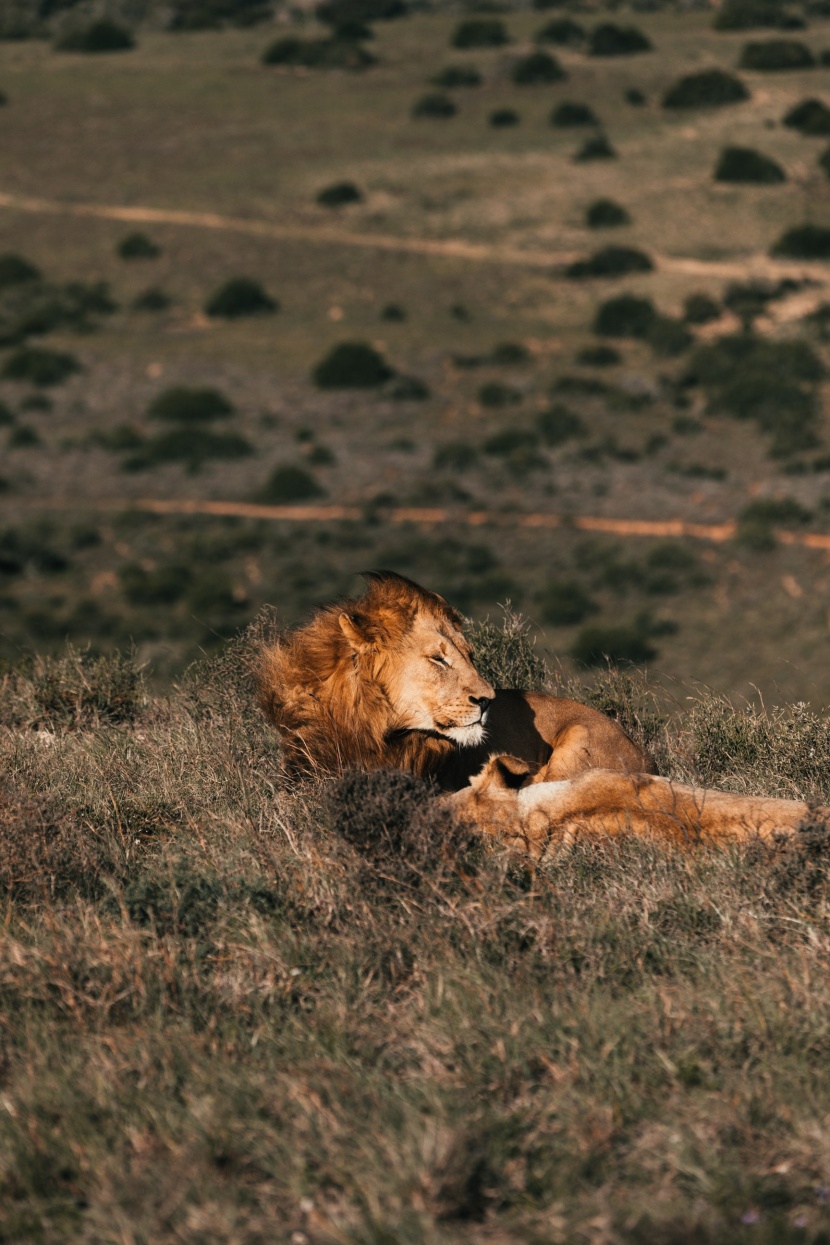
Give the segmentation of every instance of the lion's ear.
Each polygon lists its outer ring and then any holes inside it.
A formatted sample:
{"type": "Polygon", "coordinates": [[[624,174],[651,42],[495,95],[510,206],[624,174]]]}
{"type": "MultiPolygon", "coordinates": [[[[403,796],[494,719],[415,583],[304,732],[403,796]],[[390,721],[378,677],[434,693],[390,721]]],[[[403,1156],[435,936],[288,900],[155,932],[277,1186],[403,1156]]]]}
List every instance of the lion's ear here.
{"type": "Polygon", "coordinates": [[[359,614],[355,613],[351,614],[341,613],[338,620],[340,628],[348,643],[353,650],[359,653],[366,652],[371,646],[371,639],[365,632],[366,620],[359,614]]]}

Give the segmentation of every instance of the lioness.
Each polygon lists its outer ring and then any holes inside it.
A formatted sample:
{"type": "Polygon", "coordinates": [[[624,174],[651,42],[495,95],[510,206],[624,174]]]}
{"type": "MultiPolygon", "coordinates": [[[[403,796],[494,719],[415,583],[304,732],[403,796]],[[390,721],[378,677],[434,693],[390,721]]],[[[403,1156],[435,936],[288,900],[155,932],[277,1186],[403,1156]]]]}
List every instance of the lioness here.
{"type": "Polygon", "coordinates": [[[260,652],[256,669],[262,707],[281,735],[288,771],[398,768],[434,778],[445,791],[461,791],[494,753],[510,753],[535,768],[544,767],[549,779],[565,779],[592,768],[639,773],[653,773],[653,761],[608,717],[575,701],[541,693],[493,688],[475,671],[459,614],[440,596],[391,571],[368,572],[365,596],[322,608],[309,623],[288,633],[281,642],[260,652]]]}

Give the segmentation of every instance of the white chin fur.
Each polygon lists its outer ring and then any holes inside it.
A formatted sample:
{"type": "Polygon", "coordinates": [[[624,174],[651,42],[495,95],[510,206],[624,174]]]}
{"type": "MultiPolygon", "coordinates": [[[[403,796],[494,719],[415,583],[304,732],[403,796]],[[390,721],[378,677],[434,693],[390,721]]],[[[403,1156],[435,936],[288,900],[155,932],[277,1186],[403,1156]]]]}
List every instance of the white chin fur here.
{"type": "Polygon", "coordinates": [[[480,721],[472,725],[461,727],[451,727],[441,731],[444,735],[462,747],[473,747],[482,743],[485,737],[485,729],[480,721]]]}

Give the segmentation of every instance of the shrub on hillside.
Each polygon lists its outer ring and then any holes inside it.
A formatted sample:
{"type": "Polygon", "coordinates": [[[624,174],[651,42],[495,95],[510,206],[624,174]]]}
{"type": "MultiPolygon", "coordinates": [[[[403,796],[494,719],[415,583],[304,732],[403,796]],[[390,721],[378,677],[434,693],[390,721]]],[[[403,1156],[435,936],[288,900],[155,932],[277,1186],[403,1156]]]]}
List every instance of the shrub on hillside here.
{"type": "Polygon", "coordinates": [[[626,89],[624,93],[624,99],[630,105],[636,107],[643,107],[647,102],[645,94],[638,88],[631,87],[626,89]]]}
{"type": "Polygon", "coordinates": [[[664,95],[662,103],[664,108],[685,108],[718,107],[741,102],[750,99],[750,92],[739,78],[722,70],[713,68],[685,75],[670,87],[664,95]]]}
{"type": "Polygon", "coordinates": [[[450,441],[437,447],[433,456],[433,466],[439,470],[447,470],[454,473],[466,471],[476,464],[478,457],[478,449],[470,443],[463,441],[450,441]]]}
{"type": "Polygon", "coordinates": [[[431,392],[427,384],[418,377],[400,375],[395,378],[388,391],[387,396],[391,401],[425,401],[431,396],[431,392]]]}
{"type": "Polygon", "coordinates": [[[435,74],[430,80],[432,85],[444,89],[476,87],[482,84],[482,74],[472,66],[456,65],[450,65],[435,74]]]}
{"type": "Polygon", "coordinates": [[[319,20],[336,28],[352,22],[364,24],[399,19],[408,13],[408,6],[405,0],[326,0],[316,6],[316,15],[319,20]]]}
{"type": "Polygon", "coordinates": [[[780,184],[786,182],[787,176],[782,167],[775,161],[751,148],[728,146],[721,151],[713,175],[714,180],[719,182],[745,184],[780,184]]]}
{"type": "Polygon", "coordinates": [[[622,357],[616,349],[607,345],[587,346],[579,350],[576,356],[576,363],[586,367],[597,367],[601,368],[615,366],[622,362],[622,357]]]}
{"type": "Polygon", "coordinates": [[[611,22],[605,22],[594,28],[589,37],[588,54],[593,56],[606,57],[629,55],[653,50],[653,45],[647,36],[637,28],[631,26],[623,27],[611,22]]]}
{"type": "Polygon", "coordinates": [[[442,119],[448,119],[454,117],[458,111],[456,104],[449,96],[438,92],[431,92],[422,96],[412,107],[411,114],[413,118],[442,119]]]}
{"type": "Polygon", "coordinates": [[[394,371],[379,353],[370,345],[360,342],[344,342],[335,346],[313,369],[312,376],[315,384],[321,389],[378,388],[393,377],[394,371]]]}
{"type": "Polygon", "coordinates": [[[561,403],[556,403],[537,414],[535,424],[541,440],[551,448],[561,445],[570,440],[580,438],[586,435],[586,428],[580,416],[561,403]]]}
{"type": "Polygon", "coordinates": [[[488,618],[480,622],[473,622],[466,632],[472,651],[474,666],[494,687],[519,688],[536,691],[543,691],[550,687],[551,675],[544,658],[537,652],[529,623],[506,606],[500,626],[488,618]]]}
{"type": "Polygon", "coordinates": [[[573,658],[579,665],[589,667],[642,665],[657,657],[657,650],[653,643],[654,628],[647,616],[642,615],[628,625],[588,626],[579,633],[570,651],[573,658]]]}
{"type": "Polygon", "coordinates": [[[790,128],[795,129],[805,136],[825,136],[830,134],[830,109],[820,100],[813,98],[807,98],[794,106],[782,117],[782,124],[790,128]]]}
{"type": "Polygon", "coordinates": [[[281,464],[274,469],[263,487],[256,496],[257,501],[268,504],[289,504],[308,501],[324,496],[324,490],[311,473],[301,466],[290,464],[281,464]]]}
{"type": "Polygon", "coordinates": [[[551,125],[562,128],[585,126],[595,126],[600,124],[598,118],[592,109],[586,104],[574,101],[563,101],[552,110],[550,117],[551,125]]]}
{"type": "Polygon", "coordinates": [[[830,177],[830,146],[822,154],[819,158],[818,164],[826,176],[830,177]]]}
{"type": "Polygon", "coordinates": [[[635,273],[649,272],[655,268],[653,262],[647,254],[636,248],[621,246],[609,246],[601,249],[586,259],[576,261],[567,266],[564,274],[571,279],[584,279],[598,277],[616,278],[635,273]]]}
{"type": "Polygon", "coordinates": [[[118,244],[116,249],[119,257],[126,260],[155,259],[161,254],[161,248],[142,232],[134,232],[125,236],[118,244]]]}
{"type": "Polygon", "coordinates": [[[541,85],[553,83],[564,79],[566,74],[558,60],[550,54],[543,51],[535,51],[517,61],[512,70],[511,77],[514,84],[523,86],[528,85],[541,85]]]}
{"type": "Polygon", "coordinates": [[[708,295],[703,293],[693,293],[687,297],[684,303],[684,318],[687,323],[695,325],[702,325],[719,319],[723,313],[720,305],[708,295]]]}
{"type": "Polygon", "coordinates": [[[163,391],[151,403],[147,412],[149,418],[167,422],[187,424],[200,424],[226,418],[234,414],[234,407],[224,395],[216,389],[207,387],[193,388],[178,386],[163,391]]]}
{"type": "Polygon", "coordinates": [[[603,336],[640,339],[646,339],[659,315],[650,298],[627,294],[623,294],[602,302],[597,311],[593,326],[594,332],[603,336]]]}
{"type": "Polygon", "coordinates": [[[174,0],[168,28],[175,32],[219,29],[228,26],[246,28],[271,20],[273,16],[273,7],[269,0],[174,0]]]}
{"type": "Polygon", "coordinates": [[[647,339],[655,353],[664,357],[676,357],[689,348],[694,340],[682,321],[658,314],[649,331],[647,339]]]}
{"type": "Polygon", "coordinates": [[[58,41],[55,46],[58,50],[94,54],[129,50],[135,47],[135,41],[130,31],[119,23],[103,18],[84,26],[70,28],[58,41]]]}
{"type": "Polygon", "coordinates": [[[589,616],[598,612],[599,606],[577,579],[555,579],[547,582],[539,598],[539,613],[543,622],[553,626],[571,626],[581,623],[589,616]]]}
{"type": "Polygon", "coordinates": [[[171,305],[172,301],[169,295],[158,287],[150,287],[135,297],[132,306],[135,311],[159,312],[168,309],[171,305]]]}
{"type": "Polygon", "coordinates": [[[248,316],[274,313],[279,310],[279,303],[268,295],[259,281],[246,277],[237,277],[229,280],[210,297],[205,305],[205,312],[209,317],[233,319],[248,316]]]}
{"type": "Polygon", "coordinates": [[[800,41],[788,39],[772,39],[748,42],[744,47],[739,60],[739,68],[760,71],[787,71],[811,68],[816,65],[816,61],[809,47],[800,41]]]}
{"type": "Polygon", "coordinates": [[[582,146],[574,155],[573,160],[578,163],[582,163],[617,158],[617,152],[604,134],[598,134],[586,140],[582,146]]]}
{"type": "Polygon", "coordinates": [[[582,45],[586,38],[585,28],[569,17],[561,17],[553,20],[540,29],[534,37],[537,43],[550,43],[560,46],[578,47],[582,45]]]}
{"type": "Polygon", "coordinates": [[[609,198],[600,198],[591,203],[586,211],[586,225],[591,229],[610,228],[624,226],[631,223],[631,218],[627,210],[615,201],[609,198]]]}
{"type": "Polygon", "coordinates": [[[343,181],[328,186],[319,191],[316,197],[316,201],[319,205],[332,208],[363,202],[363,194],[353,182],[343,181]]]}
{"type": "Polygon", "coordinates": [[[74,355],[64,352],[48,349],[25,346],[16,351],[7,358],[0,374],[4,379],[29,382],[39,387],[49,387],[63,383],[69,376],[82,370],[81,365],[74,355]]]}
{"type": "Polygon", "coordinates": [[[0,256],[0,290],[10,287],[41,280],[41,273],[36,267],[23,257],[15,253],[6,253],[0,256]]]}
{"type": "Polygon", "coordinates": [[[198,426],[182,426],[143,441],[140,446],[123,464],[126,471],[141,471],[169,463],[184,464],[190,471],[196,471],[208,460],[222,461],[250,456],[253,452],[253,447],[245,437],[235,433],[217,433],[198,426]]]}
{"type": "Polygon", "coordinates": [[[493,128],[508,128],[519,124],[520,120],[520,116],[515,110],[507,108],[497,109],[490,113],[488,120],[488,124],[493,128]]]}
{"type": "Polygon", "coordinates": [[[477,398],[480,404],[486,408],[499,408],[519,404],[523,398],[522,392],[513,387],[498,381],[491,381],[480,387],[477,393],[477,398]]]}
{"type": "Polygon", "coordinates": [[[724,31],[747,30],[757,28],[793,29],[803,27],[804,21],[787,10],[779,0],[725,0],[715,17],[713,27],[717,30],[724,31]]]}
{"type": "Polygon", "coordinates": [[[308,40],[302,40],[295,36],[283,36],[269,45],[261,56],[262,63],[267,66],[279,65],[318,69],[340,69],[359,71],[366,69],[377,63],[377,58],[358,42],[339,38],[308,40]]]}
{"type": "Polygon", "coordinates": [[[790,528],[803,526],[813,518],[812,513],[793,498],[758,498],[742,509],[738,517],[736,539],[739,544],[758,552],[771,550],[777,543],[775,528],[790,528]]]}
{"type": "Polygon", "coordinates": [[[451,41],[453,46],[460,49],[501,47],[509,43],[509,35],[503,22],[499,18],[483,17],[467,18],[459,23],[454,32],[451,41]]]}
{"type": "Polygon", "coordinates": [[[777,258],[788,258],[804,260],[830,260],[830,228],[810,224],[806,224],[788,229],[771,248],[770,255],[777,258]]]}
{"type": "Polygon", "coordinates": [[[506,341],[497,344],[490,353],[489,361],[495,366],[518,366],[527,364],[531,362],[532,356],[527,347],[519,342],[506,341]]]}

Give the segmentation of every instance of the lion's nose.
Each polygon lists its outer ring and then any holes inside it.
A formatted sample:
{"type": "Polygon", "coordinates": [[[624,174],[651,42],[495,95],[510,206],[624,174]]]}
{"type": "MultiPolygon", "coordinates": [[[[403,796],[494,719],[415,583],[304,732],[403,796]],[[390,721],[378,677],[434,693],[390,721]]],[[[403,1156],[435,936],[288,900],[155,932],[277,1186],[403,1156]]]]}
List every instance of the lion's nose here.
{"type": "Polygon", "coordinates": [[[471,703],[479,706],[482,712],[486,711],[492,702],[494,698],[489,696],[483,696],[477,697],[471,695],[469,699],[471,703]]]}

